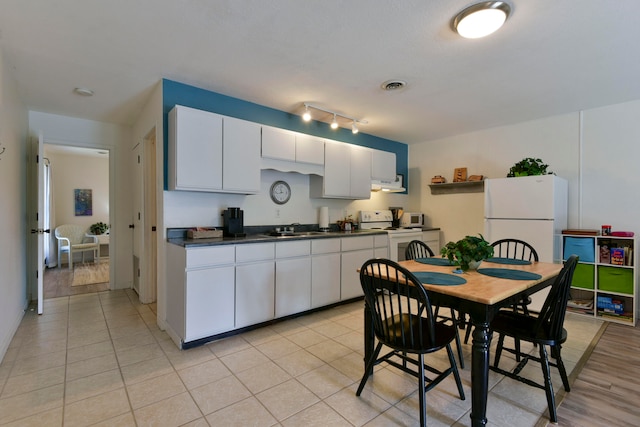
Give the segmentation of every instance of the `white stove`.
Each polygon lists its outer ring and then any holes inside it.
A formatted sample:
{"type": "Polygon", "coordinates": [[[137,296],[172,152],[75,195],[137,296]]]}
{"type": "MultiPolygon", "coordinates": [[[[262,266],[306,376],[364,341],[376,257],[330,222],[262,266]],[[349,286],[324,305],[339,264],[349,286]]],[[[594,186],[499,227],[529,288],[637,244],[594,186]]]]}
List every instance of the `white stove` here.
{"type": "Polygon", "coordinates": [[[413,240],[423,240],[422,228],[393,228],[393,215],[391,210],[373,210],[371,211],[360,211],[359,217],[360,227],[363,230],[383,230],[387,232],[389,240],[389,259],[396,261],[405,260],[404,255],[405,249],[409,242],[413,240]]]}

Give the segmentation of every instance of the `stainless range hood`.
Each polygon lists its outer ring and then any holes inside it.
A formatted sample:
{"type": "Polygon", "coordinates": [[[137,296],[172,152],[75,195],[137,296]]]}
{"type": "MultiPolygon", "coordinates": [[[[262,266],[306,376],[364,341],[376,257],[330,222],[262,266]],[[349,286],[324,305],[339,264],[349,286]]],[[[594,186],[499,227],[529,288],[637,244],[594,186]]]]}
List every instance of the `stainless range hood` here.
{"type": "Polygon", "coordinates": [[[404,192],[407,190],[403,186],[403,175],[396,175],[396,180],[372,180],[371,187],[371,191],[374,192],[380,191],[387,192],[404,192]]]}

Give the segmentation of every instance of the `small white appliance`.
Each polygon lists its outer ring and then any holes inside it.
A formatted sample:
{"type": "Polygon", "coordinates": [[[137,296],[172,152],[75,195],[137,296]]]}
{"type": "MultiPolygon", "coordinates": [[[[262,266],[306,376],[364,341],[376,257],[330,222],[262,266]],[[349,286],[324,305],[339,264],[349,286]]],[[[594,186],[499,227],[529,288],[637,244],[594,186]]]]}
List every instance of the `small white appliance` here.
{"type": "Polygon", "coordinates": [[[424,214],[417,212],[404,212],[400,220],[400,226],[407,228],[422,228],[424,225],[424,214]]]}
{"type": "MultiPolygon", "coordinates": [[[[560,234],[562,230],[567,228],[568,220],[568,181],[553,175],[536,176],[494,179],[484,180],[485,200],[485,229],[484,236],[487,241],[492,242],[505,238],[516,238],[527,242],[533,246],[542,262],[562,262],[560,234]]],[[[547,289],[533,294],[530,309],[537,312],[541,309],[549,289],[547,289]]]]}
{"type": "Polygon", "coordinates": [[[407,244],[413,240],[422,240],[422,229],[392,227],[393,219],[393,214],[391,210],[380,210],[376,211],[360,211],[359,217],[360,227],[363,230],[373,230],[377,229],[386,231],[388,236],[389,244],[389,259],[396,261],[405,260],[404,255],[407,244]]]}

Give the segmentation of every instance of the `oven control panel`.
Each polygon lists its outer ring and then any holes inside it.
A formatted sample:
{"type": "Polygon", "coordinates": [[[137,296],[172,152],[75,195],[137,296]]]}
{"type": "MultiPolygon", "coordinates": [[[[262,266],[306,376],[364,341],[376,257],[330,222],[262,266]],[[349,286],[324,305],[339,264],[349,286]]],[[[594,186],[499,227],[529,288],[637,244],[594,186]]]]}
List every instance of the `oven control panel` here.
{"type": "Polygon", "coordinates": [[[360,212],[360,222],[390,222],[393,220],[392,211],[388,210],[368,211],[364,210],[360,212]]]}

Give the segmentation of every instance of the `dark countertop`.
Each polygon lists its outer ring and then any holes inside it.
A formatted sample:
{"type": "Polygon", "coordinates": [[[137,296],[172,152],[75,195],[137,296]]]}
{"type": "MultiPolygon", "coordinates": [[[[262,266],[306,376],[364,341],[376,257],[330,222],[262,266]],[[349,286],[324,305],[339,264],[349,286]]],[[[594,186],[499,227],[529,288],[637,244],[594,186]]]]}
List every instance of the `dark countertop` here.
{"type": "Polygon", "coordinates": [[[297,240],[318,239],[330,238],[353,237],[371,235],[377,235],[386,234],[385,230],[357,230],[348,232],[342,231],[329,231],[325,232],[315,231],[311,231],[310,234],[279,236],[271,236],[266,233],[249,234],[245,237],[229,237],[217,238],[191,239],[184,237],[171,237],[170,233],[167,242],[187,248],[206,246],[228,245],[270,242],[277,242],[297,240]]]}

